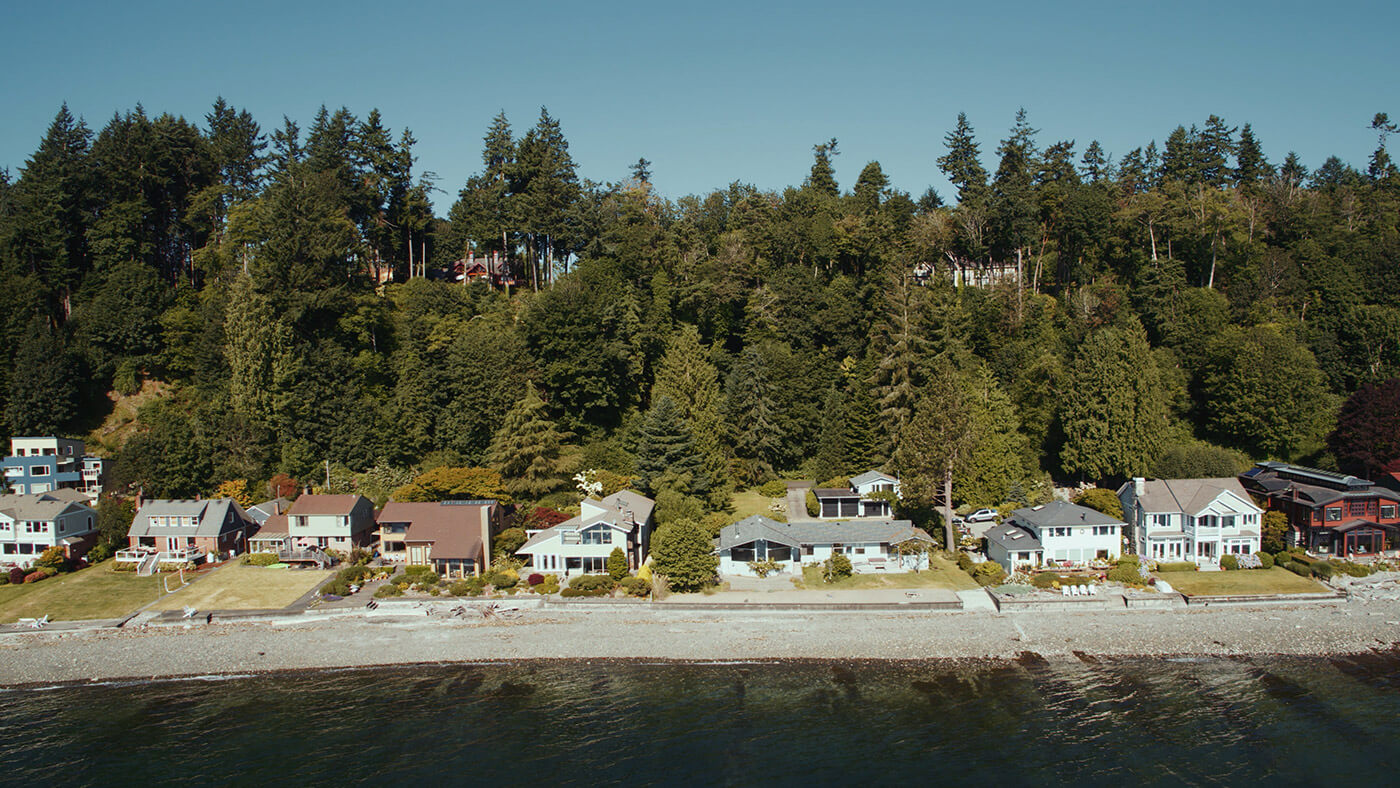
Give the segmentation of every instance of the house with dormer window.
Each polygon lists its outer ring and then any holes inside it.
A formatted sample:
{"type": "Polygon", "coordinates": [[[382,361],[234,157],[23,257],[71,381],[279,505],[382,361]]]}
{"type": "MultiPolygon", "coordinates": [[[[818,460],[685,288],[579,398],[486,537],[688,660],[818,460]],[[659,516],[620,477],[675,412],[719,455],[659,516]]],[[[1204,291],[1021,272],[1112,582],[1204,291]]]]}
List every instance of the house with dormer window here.
{"type": "Polygon", "coordinates": [[[596,573],[605,571],[606,560],[615,548],[620,548],[628,558],[629,566],[635,570],[645,561],[650,541],[654,501],[634,491],[622,491],[599,500],[587,499],[582,502],[580,515],[546,529],[527,531],[527,542],[515,553],[528,559],[531,567],[539,572],[596,573]]]}
{"type": "Polygon", "coordinates": [[[1237,479],[1225,478],[1151,480],[1139,477],[1122,485],[1117,492],[1129,526],[1131,547],[1138,555],[1158,561],[1190,561],[1204,568],[1215,568],[1223,555],[1251,554],[1260,551],[1262,509],[1256,505],[1237,479]]]}
{"type": "Polygon", "coordinates": [[[28,568],[46,549],[62,545],[68,558],[81,558],[97,541],[96,512],[86,504],[86,497],[70,488],[29,495],[0,495],[0,565],[12,565],[28,568]]]}
{"type": "Polygon", "coordinates": [[[889,496],[899,499],[901,490],[900,479],[879,471],[871,470],[851,478],[846,488],[816,488],[811,491],[818,501],[819,509],[817,517],[824,520],[860,518],[875,518],[888,519],[894,515],[889,496]]]}

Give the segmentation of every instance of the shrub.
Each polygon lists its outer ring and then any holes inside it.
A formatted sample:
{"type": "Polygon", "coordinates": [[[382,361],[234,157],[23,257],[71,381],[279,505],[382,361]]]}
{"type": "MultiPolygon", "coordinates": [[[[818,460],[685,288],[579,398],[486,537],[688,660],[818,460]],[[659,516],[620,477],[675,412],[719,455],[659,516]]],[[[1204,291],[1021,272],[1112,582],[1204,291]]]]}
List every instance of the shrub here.
{"type": "Polygon", "coordinates": [[[1284,565],[1292,560],[1292,554],[1285,550],[1286,551],[1279,551],[1275,553],[1275,564],[1280,566],[1284,565]]]}
{"type": "Polygon", "coordinates": [[[1106,578],[1111,581],[1132,585],[1141,585],[1143,582],[1138,564],[1126,563],[1121,563],[1108,571],[1106,578]]]}
{"type": "Polygon", "coordinates": [[[374,594],[374,598],[381,598],[402,596],[404,592],[399,586],[392,584],[385,584],[377,589],[374,594]]]}
{"type": "Polygon", "coordinates": [[[9,572],[0,572],[0,586],[9,585],[10,583],[9,576],[9,572]]]}
{"type": "Polygon", "coordinates": [[[651,582],[635,577],[630,577],[621,581],[620,586],[628,595],[632,597],[643,598],[647,597],[651,590],[651,582]]]}
{"type": "Polygon", "coordinates": [[[957,564],[959,568],[966,572],[970,572],[973,570],[975,563],[970,555],[965,552],[959,552],[957,556],[957,564]]]}
{"type": "Polygon", "coordinates": [[[403,573],[412,579],[432,577],[432,582],[437,582],[438,576],[433,571],[431,567],[426,565],[409,565],[404,568],[403,573]]]}
{"type": "Polygon", "coordinates": [[[366,566],[372,558],[372,553],[368,550],[362,547],[355,547],[350,552],[348,558],[348,562],[355,565],[366,566]]]}
{"type": "Polygon", "coordinates": [[[853,572],[853,567],[848,557],[843,553],[835,553],[823,563],[823,579],[827,582],[833,582],[842,578],[849,577],[853,572]]]}
{"type": "Polygon", "coordinates": [[[545,581],[537,585],[532,588],[533,592],[540,595],[549,595],[559,593],[560,589],[558,578],[554,575],[550,575],[546,577],[545,581]]]}
{"type": "Polygon", "coordinates": [[[1141,557],[1133,553],[1124,553],[1117,559],[1116,563],[1121,564],[1125,563],[1140,564],[1141,562],[1141,557]]]}
{"type": "Polygon", "coordinates": [[[1246,570],[1259,569],[1263,568],[1262,561],[1257,555],[1249,554],[1239,554],[1241,555],[1235,556],[1239,569],[1246,570]]]}
{"type": "Polygon", "coordinates": [[[623,550],[619,547],[614,547],[607,559],[606,564],[606,572],[615,580],[620,581],[629,574],[628,560],[623,550]]]}
{"type": "Polygon", "coordinates": [[[275,553],[263,552],[245,554],[241,560],[241,564],[264,567],[272,565],[280,562],[279,556],[275,553]]]}
{"type": "Polygon", "coordinates": [[[447,591],[454,596],[479,596],[483,591],[486,585],[485,579],[480,577],[473,577],[456,581],[450,584],[447,591]]]}
{"type": "Polygon", "coordinates": [[[72,565],[67,556],[65,548],[60,545],[55,545],[44,550],[34,562],[34,567],[54,569],[54,573],[71,571],[72,565]]]}
{"type": "Polygon", "coordinates": [[[49,576],[40,571],[34,571],[24,576],[23,583],[27,584],[39,582],[49,576]]]}
{"type": "Polygon", "coordinates": [[[1235,555],[1227,554],[1220,557],[1220,565],[1222,570],[1230,571],[1239,569],[1239,562],[1235,555]]]}
{"type": "Polygon", "coordinates": [[[1058,575],[1052,572],[1040,572],[1033,576],[1031,584],[1036,588],[1045,589],[1051,588],[1059,579],[1058,575]]]}
{"type": "Polygon", "coordinates": [[[781,498],[785,496],[787,487],[784,481],[775,479],[766,482],[758,488],[759,494],[769,498],[781,498]]]}
{"type": "Polygon", "coordinates": [[[765,578],[770,574],[779,571],[783,566],[773,559],[764,559],[766,560],[748,562],[748,567],[760,578],[765,578]]]}
{"type": "Polygon", "coordinates": [[[599,592],[591,595],[599,595],[612,592],[617,586],[616,580],[605,574],[585,574],[572,580],[569,587],[580,591],[599,592]]]}
{"type": "Polygon", "coordinates": [[[1311,565],[1310,570],[1312,575],[1317,578],[1323,580],[1330,580],[1334,574],[1334,569],[1329,563],[1318,561],[1311,565]]]}
{"type": "Polygon", "coordinates": [[[820,503],[812,490],[808,489],[806,496],[806,506],[807,514],[811,517],[818,517],[820,514],[820,503]]]}
{"type": "Polygon", "coordinates": [[[1338,572],[1354,577],[1365,577],[1375,573],[1377,571],[1375,567],[1356,563],[1349,561],[1334,561],[1332,564],[1334,569],[1338,572]]]}
{"type": "Polygon", "coordinates": [[[349,583],[359,583],[373,574],[373,570],[364,565],[354,565],[345,567],[338,571],[336,577],[349,583]]]}
{"type": "Polygon", "coordinates": [[[322,595],[330,594],[340,596],[346,596],[350,594],[349,586],[349,582],[339,577],[335,577],[323,585],[320,590],[322,595]]]}
{"type": "Polygon", "coordinates": [[[1005,580],[1005,569],[999,564],[992,561],[986,561],[977,565],[972,574],[974,580],[982,587],[999,585],[1005,580]]]}
{"type": "Polygon", "coordinates": [[[95,564],[111,558],[114,553],[111,547],[105,544],[98,544],[88,551],[84,558],[90,563],[95,564]]]}
{"type": "Polygon", "coordinates": [[[389,581],[389,583],[396,586],[405,585],[411,583],[408,577],[404,572],[399,572],[392,577],[389,581]]]}
{"type": "Polygon", "coordinates": [[[1192,562],[1164,562],[1158,564],[1158,572],[1198,571],[1198,566],[1192,562]]]}
{"type": "Polygon", "coordinates": [[[1310,577],[1311,571],[1307,565],[1294,561],[1289,560],[1281,564],[1285,569],[1303,577],[1310,577]]]}
{"type": "Polygon", "coordinates": [[[24,583],[27,573],[22,568],[16,567],[12,567],[9,571],[9,582],[16,585],[24,583]]]}
{"type": "Polygon", "coordinates": [[[544,574],[538,573],[531,573],[527,579],[527,583],[532,587],[542,584],[545,580],[544,574]]]}
{"type": "Polygon", "coordinates": [[[1266,552],[1260,552],[1255,554],[1261,564],[1261,568],[1266,569],[1272,568],[1275,564],[1274,556],[1266,552]]]}
{"type": "Polygon", "coordinates": [[[519,582],[519,575],[514,570],[508,569],[495,569],[484,575],[485,581],[498,590],[503,590],[515,587],[519,582]]]}

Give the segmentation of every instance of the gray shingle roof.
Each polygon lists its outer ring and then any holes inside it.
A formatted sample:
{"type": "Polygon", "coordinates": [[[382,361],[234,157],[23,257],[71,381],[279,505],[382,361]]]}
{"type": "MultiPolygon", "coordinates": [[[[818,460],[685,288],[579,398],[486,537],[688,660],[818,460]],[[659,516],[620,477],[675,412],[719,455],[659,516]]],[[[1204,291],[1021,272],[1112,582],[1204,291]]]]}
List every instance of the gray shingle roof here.
{"type": "Polygon", "coordinates": [[[548,541],[562,531],[573,531],[603,522],[629,532],[633,530],[633,523],[644,525],[649,522],[655,502],[635,491],[625,490],[590,503],[603,508],[605,512],[577,516],[532,535],[516,552],[529,552],[538,545],[548,541]]]}
{"type": "Polygon", "coordinates": [[[1001,524],[989,529],[984,535],[988,540],[997,544],[1009,551],[1036,551],[1043,550],[1041,543],[1027,530],[1011,524],[1001,524]]]}
{"type": "Polygon", "coordinates": [[[1015,510],[1012,516],[1013,520],[1039,528],[1054,526],[1081,525],[1123,525],[1123,522],[1092,509],[1059,500],[1055,500],[1040,506],[1015,510]]]}
{"type": "Polygon", "coordinates": [[[128,536],[185,536],[216,537],[223,533],[245,527],[252,522],[238,504],[231,499],[190,500],[186,499],[158,499],[147,501],[137,512],[128,536]],[[195,526],[150,526],[150,518],[156,516],[195,517],[195,526]]]}
{"type": "Polygon", "coordinates": [[[851,478],[850,482],[853,486],[883,480],[898,481],[895,477],[875,470],[871,470],[851,478]]]}
{"type": "Polygon", "coordinates": [[[58,496],[51,493],[21,495],[15,494],[0,495],[0,512],[17,521],[52,521],[60,515],[74,507],[92,510],[86,504],[67,499],[63,496],[58,496]]]}
{"type": "Polygon", "coordinates": [[[878,543],[896,544],[913,539],[930,542],[934,541],[923,531],[913,527],[911,522],[906,520],[859,520],[835,522],[819,522],[781,523],[759,515],[754,515],[723,528],[720,533],[718,548],[722,550],[762,538],[793,546],[829,544],[878,543]]]}
{"type": "MultiPolygon", "coordinates": [[[[1144,481],[1144,494],[1137,496],[1143,511],[1160,513],[1169,512],[1179,512],[1194,515],[1199,513],[1224,492],[1229,492],[1252,505],[1252,501],[1237,478],[1181,479],[1165,480],[1157,479],[1144,481]]],[[[1124,487],[1130,487],[1134,482],[1128,481],[1124,487]]]]}

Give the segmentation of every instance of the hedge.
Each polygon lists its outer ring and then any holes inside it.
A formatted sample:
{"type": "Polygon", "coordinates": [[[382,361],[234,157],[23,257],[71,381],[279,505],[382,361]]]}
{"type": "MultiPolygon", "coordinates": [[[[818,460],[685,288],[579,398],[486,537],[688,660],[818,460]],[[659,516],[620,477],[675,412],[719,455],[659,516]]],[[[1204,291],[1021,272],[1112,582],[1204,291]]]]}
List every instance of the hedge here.
{"type": "Polygon", "coordinates": [[[1284,568],[1300,576],[1305,577],[1311,576],[1311,569],[1305,564],[1290,560],[1282,564],[1284,568]]]}
{"type": "Polygon", "coordinates": [[[1164,562],[1158,564],[1157,571],[1162,572],[1191,571],[1198,571],[1199,567],[1194,562],[1164,562]]]}
{"type": "Polygon", "coordinates": [[[1271,569],[1275,564],[1275,560],[1273,555],[1261,551],[1255,555],[1260,559],[1262,568],[1265,569],[1271,569]]]}
{"type": "Polygon", "coordinates": [[[241,564],[265,567],[280,562],[280,557],[275,553],[263,552],[247,553],[241,559],[241,564]]]}
{"type": "Polygon", "coordinates": [[[1032,585],[1037,588],[1046,589],[1052,588],[1057,583],[1061,586],[1084,585],[1091,585],[1092,581],[1088,577],[1074,576],[1063,577],[1054,572],[1041,572],[1032,577],[1032,585]]]}
{"type": "Polygon", "coordinates": [[[1317,561],[1310,566],[1311,574],[1315,577],[1324,580],[1330,580],[1334,574],[1334,568],[1329,564],[1321,561],[1317,561]]]}

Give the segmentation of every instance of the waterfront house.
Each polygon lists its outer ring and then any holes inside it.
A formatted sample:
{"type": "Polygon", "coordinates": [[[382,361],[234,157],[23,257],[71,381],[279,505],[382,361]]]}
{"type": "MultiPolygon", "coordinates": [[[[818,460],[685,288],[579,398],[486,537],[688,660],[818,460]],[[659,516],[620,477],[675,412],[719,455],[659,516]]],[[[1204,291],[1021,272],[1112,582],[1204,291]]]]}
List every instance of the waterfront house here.
{"type": "Polygon", "coordinates": [[[405,561],[409,564],[431,566],[439,576],[459,578],[480,574],[490,564],[491,536],[500,521],[500,507],[494,500],[451,500],[438,502],[388,502],[378,516],[381,556],[405,561]]]}
{"type": "Polygon", "coordinates": [[[44,437],[18,437],[11,439],[11,453],[0,462],[6,483],[13,494],[37,494],[62,489],[73,489],[84,493],[89,501],[94,501],[102,491],[106,470],[105,459],[86,455],[83,441],[48,436],[44,437]]]}
{"type": "Polygon", "coordinates": [[[1260,550],[1262,509],[1255,504],[1236,478],[1221,478],[1160,480],[1137,477],[1122,485],[1117,491],[1129,528],[1129,540],[1134,552],[1152,560],[1177,562],[1188,561],[1207,568],[1217,567],[1222,556],[1252,554],[1260,550]]]}
{"type": "Polygon", "coordinates": [[[812,490],[819,504],[818,518],[823,520],[868,517],[888,519],[893,515],[891,503],[883,494],[891,494],[897,499],[900,494],[901,485],[898,477],[872,470],[851,478],[847,488],[819,488],[812,490]]]}
{"type": "Polygon", "coordinates": [[[1063,501],[1057,500],[1039,506],[1017,509],[1007,521],[1010,525],[1024,529],[1041,544],[1044,564],[1054,566],[1081,565],[1096,561],[1113,561],[1122,554],[1122,537],[1125,523],[1095,510],[1063,501]]]}
{"type": "Polygon", "coordinates": [[[775,561],[779,571],[800,575],[803,563],[823,562],[836,553],[844,554],[851,562],[854,572],[891,571],[908,571],[927,567],[927,549],[935,543],[926,533],[906,520],[863,520],[834,523],[811,522],[781,523],[760,515],[754,515],[722,528],[716,544],[720,575],[755,575],[750,562],[775,561]]]}
{"type": "Polygon", "coordinates": [[[616,493],[600,500],[587,499],[582,502],[580,515],[547,529],[527,531],[527,541],[515,554],[529,558],[531,566],[538,571],[563,571],[566,575],[575,572],[592,573],[605,571],[606,560],[614,548],[620,548],[628,558],[629,566],[635,569],[644,562],[649,548],[654,501],[631,490],[616,493]]]}
{"type": "Polygon", "coordinates": [[[1352,475],[1267,460],[1259,463],[1238,477],[1244,489],[1262,499],[1269,510],[1283,512],[1289,521],[1289,541],[1313,552],[1340,556],[1373,555],[1400,545],[1400,493],[1352,475]]]}
{"type": "Polygon", "coordinates": [[[294,501],[287,511],[288,536],[294,548],[332,549],[347,552],[356,547],[366,547],[374,542],[376,524],[373,505],[366,497],[356,494],[327,495],[303,494],[294,501]]]}
{"type": "Polygon", "coordinates": [[[992,523],[985,532],[987,559],[1001,565],[1008,573],[1034,570],[1044,564],[1044,548],[1036,537],[1026,529],[1011,523],[999,524],[992,523]]]}
{"type": "Polygon", "coordinates": [[[82,558],[97,541],[96,512],[86,504],[86,497],[74,490],[63,489],[37,494],[16,494],[0,495],[0,564],[28,568],[41,553],[54,546],[62,546],[70,559],[82,558]]]}
{"type": "Polygon", "coordinates": [[[156,561],[166,563],[200,562],[212,555],[242,552],[247,549],[248,538],[258,528],[235,500],[224,499],[155,499],[143,502],[138,498],[138,509],[128,534],[129,548],[117,553],[118,563],[132,562],[145,566],[147,556],[160,554],[156,561]]]}

